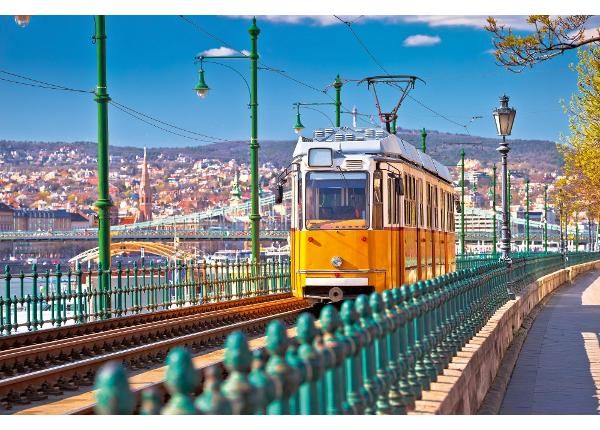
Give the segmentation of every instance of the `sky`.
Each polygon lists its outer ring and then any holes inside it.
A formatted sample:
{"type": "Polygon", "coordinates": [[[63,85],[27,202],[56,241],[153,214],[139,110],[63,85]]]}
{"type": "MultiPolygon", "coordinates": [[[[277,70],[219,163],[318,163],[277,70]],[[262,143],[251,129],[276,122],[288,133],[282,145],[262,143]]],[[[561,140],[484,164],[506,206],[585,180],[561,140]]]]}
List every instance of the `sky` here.
{"type": "MultiPolygon", "coordinates": [[[[465,133],[465,124],[471,134],[493,138],[496,133],[491,111],[498,105],[498,97],[506,93],[517,114],[512,134],[513,138],[559,140],[561,133],[568,134],[568,119],[561,106],[560,99],[568,100],[576,89],[576,75],[568,65],[577,61],[576,52],[570,52],[517,74],[496,65],[492,52],[491,34],[482,29],[486,17],[464,16],[425,16],[361,17],[351,27],[369,51],[370,56],[347,27],[331,16],[306,17],[294,16],[258,16],[260,62],[312,87],[302,85],[271,70],[259,69],[259,140],[288,140],[296,138],[292,128],[295,121],[294,102],[331,102],[330,98],[320,91],[332,83],[338,73],[347,82],[342,89],[342,103],[347,110],[355,106],[361,114],[377,113],[373,93],[355,81],[368,76],[385,74],[371,56],[391,74],[416,75],[426,82],[417,82],[408,99],[400,106],[398,124],[401,128],[434,130],[453,133],[465,133]]],[[[194,61],[195,55],[214,49],[227,53],[229,48],[248,50],[250,17],[214,16],[187,16],[196,26],[177,16],[108,16],[106,20],[108,93],[114,101],[162,121],[193,132],[229,140],[247,140],[250,134],[249,95],[245,84],[237,73],[220,64],[204,64],[206,82],[211,89],[205,99],[198,98],[193,90],[198,78],[198,66],[194,61]]],[[[91,43],[95,20],[89,16],[33,16],[25,29],[16,25],[12,16],[0,16],[0,78],[24,81],[5,72],[76,89],[93,90],[96,84],[96,47],[91,43]]],[[[35,141],[97,141],[97,108],[92,94],[53,90],[19,85],[0,80],[0,139],[35,141]]],[[[171,134],[133,118],[110,105],[109,110],[109,139],[111,145],[156,146],[187,146],[205,144],[206,138],[176,129],[170,130],[202,141],[171,134]]],[[[314,128],[329,126],[334,117],[334,106],[316,106],[321,112],[302,109],[302,120],[308,136],[314,128]]],[[[396,101],[399,91],[391,86],[378,90],[385,111],[396,101]]],[[[249,80],[249,60],[221,60],[249,80]]],[[[512,16],[504,19],[517,30],[525,30],[524,17],[512,16]]],[[[351,115],[343,114],[342,125],[351,125],[351,115]]],[[[349,22],[358,17],[344,17],[349,22]]],[[[327,94],[335,95],[331,86],[327,94]]]]}

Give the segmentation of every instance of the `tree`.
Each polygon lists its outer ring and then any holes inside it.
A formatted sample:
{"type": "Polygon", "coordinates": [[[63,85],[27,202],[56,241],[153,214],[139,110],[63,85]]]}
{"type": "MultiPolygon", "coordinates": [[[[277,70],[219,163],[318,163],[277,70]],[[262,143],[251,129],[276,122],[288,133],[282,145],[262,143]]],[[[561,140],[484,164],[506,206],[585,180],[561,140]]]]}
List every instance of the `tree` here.
{"type": "Polygon", "coordinates": [[[575,186],[581,201],[588,202],[588,206],[596,205],[600,200],[600,47],[592,47],[588,49],[582,49],[578,50],[579,62],[576,67],[571,67],[578,72],[578,93],[573,95],[568,106],[564,107],[569,116],[570,135],[564,138],[562,144],[557,145],[564,158],[564,173],[575,186]]]}
{"type": "Polygon", "coordinates": [[[513,72],[520,72],[527,66],[531,67],[536,64],[550,59],[567,51],[591,44],[595,45],[600,44],[600,28],[589,28],[588,23],[590,16],[586,15],[576,15],[552,17],[548,15],[532,15],[527,18],[527,22],[533,26],[533,33],[522,36],[514,34],[511,28],[500,25],[494,17],[488,17],[485,29],[494,34],[493,43],[496,50],[495,55],[498,62],[513,72]]]}

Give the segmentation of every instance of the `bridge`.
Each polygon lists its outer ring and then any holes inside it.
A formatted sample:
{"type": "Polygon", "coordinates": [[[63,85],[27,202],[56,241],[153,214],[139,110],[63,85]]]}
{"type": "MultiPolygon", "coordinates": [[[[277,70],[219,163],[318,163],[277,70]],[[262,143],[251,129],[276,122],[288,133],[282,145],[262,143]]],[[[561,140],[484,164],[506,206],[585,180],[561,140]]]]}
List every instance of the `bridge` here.
{"type": "MultiPolygon", "coordinates": [[[[235,217],[248,217],[250,210],[249,201],[240,204],[211,209],[193,214],[159,218],[155,220],[126,225],[111,226],[111,238],[115,241],[171,241],[175,238],[181,241],[217,240],[228,241],[250,240],[250,232],[246,229],[235,229],[235,217]],[[211,225],[210,220],[218,220],[217,225],[211,225]]],[[[97,228],[53,231],[16,231],[0,232],[0,241],[97,241],[97,228]]],[[[465,216],[477,218],[484,225],[467,224],[465,231],[465,240],[467,244],[491,244],[493,236],[493,211],[479,208],[465,208],[465,216]]],[[[526,238],[525,230],[526,222],[524,218],[511,217],[511,229],[513,242],[523,242],[526,238]]],[[[261,239],[275,241],[287,241],[289,236],[289,230],[268,228],[265,224],[261,230],[261,239]]],[[[529,224],[530,228],[530,240],[541,244],[544,239],[545,222],[531,220],[529,224]]],[[[556,246],[560,239],[560,225],[547,223],[548,242],[556,246]]],[[[274,214],[275,199],[272,194],[260,199],[262,214],[274,214]]],[[[575,243],[577,232],[575,226],[569,226],[566,232],[566,236],[570,242],[575,243]]],[[[589,235],[582,231],[577,237],[579,244],[584,247],[589,241],[589,235]]],[[[282,208],[289,208],[291,193],[286,191],[282,208]]],[[[460,213],[454,215],[457,228],[457,238],[460,238],[460,213]]],[[[500,236],[500,216],[497,216],[497,241],[500,236]]],[[[282,214],[282,219],[289,219],[289,210],[282,214]]]]}

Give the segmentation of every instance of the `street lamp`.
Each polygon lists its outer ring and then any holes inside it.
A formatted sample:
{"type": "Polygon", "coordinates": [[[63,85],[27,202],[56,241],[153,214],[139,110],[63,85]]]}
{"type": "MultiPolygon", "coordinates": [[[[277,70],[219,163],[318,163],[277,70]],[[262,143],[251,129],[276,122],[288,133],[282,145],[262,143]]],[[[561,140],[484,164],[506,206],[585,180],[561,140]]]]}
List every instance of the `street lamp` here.
{"type": "Polygon", "coordinates": [[[498,135],[502,137],[502,142],[497,149],[500,152],[502,161],[502,203],[503,211],[502,215],[501,242],[501,256],[500,260],[506,263],[509,269],[507,285],[509,296],[514,297],[512,290],[511,275],[510,269],[512,264],[512,260],[510,256],[511,246],[511,235],[508,217],[509,206],[508,205],[508,179],[507,156],[510,149],[506,139],[511,133],[514,120],[516,114],[516,110],[508,106],[509,96],[503,95],[500,99],[500,107],[494,110],[493,114],[495,121],[498,135]]]}
{"type": "Polygon", "coordinates": [[[17,25],[24,28],[25,27],[29,25],[31,16],[23,15],[25,16],[15,16],[15,21],[17,25]]]}
{"type": "Polygon", "coordinates": [[[300,134],[305,127],[304,126],[301,121],[300,114],[300,105],[298,102],[297,107],[296,123],[294,126],[294,130],[296,134],[300,134]]]}
{"type": "Polygon", "coordinates": [[[202,99],[206,97],[210,88],[207,85],[204,78],[204,71],[201,65],[201,68],[199,72],[199,79],[198,84],[194,87],[194,91],[195,89],[197,95],[202,99]]]}
{"type": "Polygon", "coordinates": [[[511,234],[508,219],[508,179],[507,156],[510,149],[506,139],[511,133],[516,111],[515,109],[508,107],[509,97],[505,95],[500,98],[500,107],[494,110],[493,114],[495,121],[498,135],[502,137],[502,142],[497,150],[500,152],[502,161],[502,205],[503,209],[502,218],[501,239],[502,243],[501,248],[502,253],[501,260],[505,262],[510,266],[512,262],[510,255],[511,234]]]}
{"type": "Polygon", "coordinates": [[[257,134],[258,116],[258,85],[257,81],[258,75],[258,61],[259,57],[257,49],[257,41],[260,31],[256,24],[256,20],[254,17],[248,32],[250,36],[251,46],[249,55],[236,55],[208,56],[200,55],[195,58],[200,61],[201,67],[199,73],[199,80],[194,90],[199,97],[203,98],[207,95],[209,88],[204,80],[204,71],[202,66],[203,60],[207,58],[230,59],[243,59],[250,60],[251,77],[250,88],[251,130],[251,137],[249,146],[250,150],[251,201],[251,212],[250,217],[251,227],[252,259],[254,263],[260,263],[260,221],[261,217],[259,211],[259,196],[258,151],[260,147],[257,134]]]}

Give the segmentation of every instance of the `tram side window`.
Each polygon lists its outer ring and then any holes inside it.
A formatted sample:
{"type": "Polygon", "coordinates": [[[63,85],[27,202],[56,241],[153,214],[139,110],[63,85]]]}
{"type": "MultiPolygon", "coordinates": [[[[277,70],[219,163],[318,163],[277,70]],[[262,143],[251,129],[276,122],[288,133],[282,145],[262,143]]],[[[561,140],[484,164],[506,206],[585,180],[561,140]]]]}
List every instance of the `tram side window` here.
{"type": "Polygon", "coordinates": [[[404,197],[404,212],[405,216],[404,225],[407,226],[416,226],[417,219],[416,210],[416,180],[412,175],[405,174],[405,178],[406,190],[404,197]]]}
{"type": "Polygon", "coordinates": [[[431,213],[433,205],[432,200],[432,188],[431,184],[427,183],[427,228],[431,229],[432,227],[432,213],[431,213]]]}
{"type": "Polygon", "coordinates": [[[441,214],[440,221],[441,219],[441,230],[446,232],[447,213],[446,214],[447,202],[447,197],[446,199],[447,194],[446,192],[442,190],[441,193],[441,202],[442,206],[440,214],[441,214]]]}
{"type": "Polygon", "coordinates": [[[418,179],[417,182],[418,194],[419,226],[423,228],[423,186],[422,179],[418,179]]]}
{"type": "Polygon", "coordinates": [[[391,224],[399,224],[400,220],[400,213],[399,206],[400,196],[397,192],[398,188],[398,184],[401,180],[401,178],[389,175],[388,180],[388,222],[391,224]]]}
{"type": "Polygon", "coordinates": [[[454,232],[455,230],[454,205],[454,194],[452,193],[448,193],[448,229],[450,232],[454,232]]]}
{"type": "Polygon", "coordinates": [[[373,229],[383,229],[383,186],[382,171],[375,171],[373,175],[373,229]]]}
{"type": "Polygon", "coordinates": [[[433,228],[437,230],[438,228],[438,190],[437,186],[433,186],[433,208],[432,212],[433,220],[433,228]]]}

